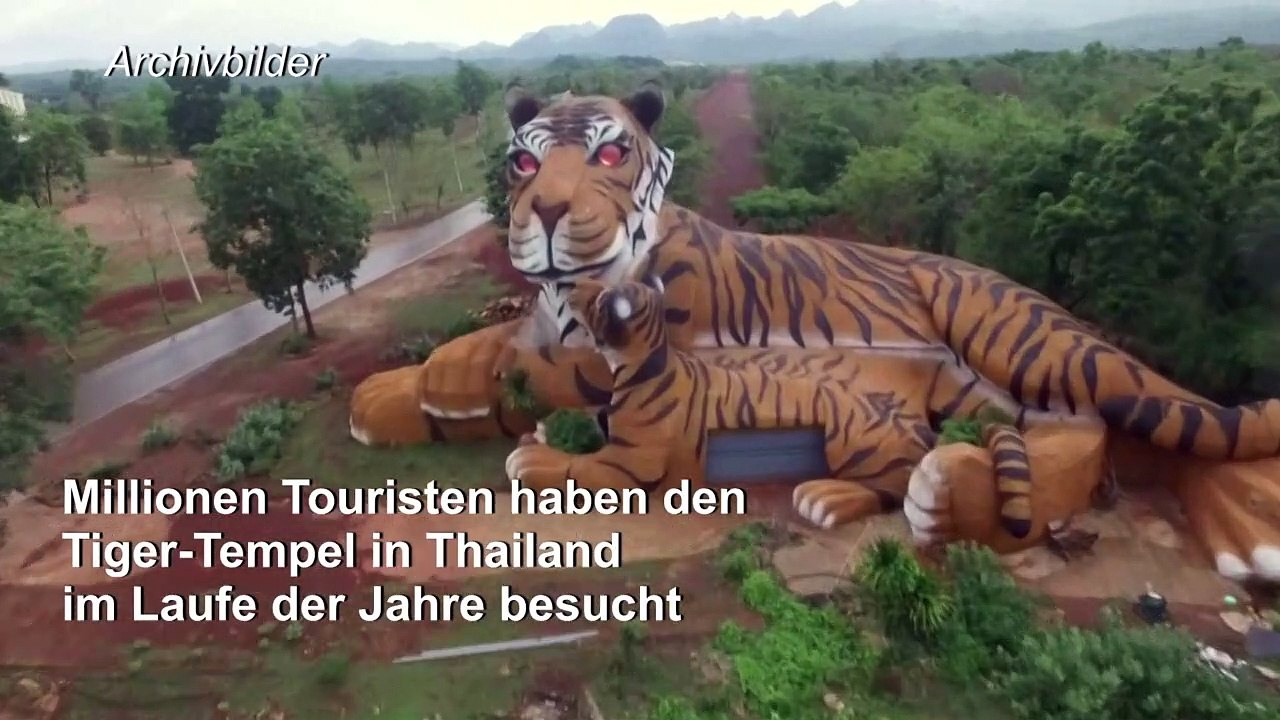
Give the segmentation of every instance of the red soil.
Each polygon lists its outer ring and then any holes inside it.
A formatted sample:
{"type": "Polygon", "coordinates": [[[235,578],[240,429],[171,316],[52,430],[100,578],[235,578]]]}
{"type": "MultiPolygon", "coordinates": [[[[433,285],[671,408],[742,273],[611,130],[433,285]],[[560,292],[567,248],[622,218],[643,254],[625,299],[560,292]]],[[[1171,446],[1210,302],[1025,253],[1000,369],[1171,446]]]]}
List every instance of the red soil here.
{"type": "Polygon", "coordinates": [[[758,162],[759,137],[752,119],[753,109],[749,74],[739,70],[721,80],[698,99],[695,112],[700,129],[711,146],[711,158],[702,183],[700,213],[712,221],[727,227],[735,227],[730,201],[734,197],[764,185],[764,177],[758,162]]]}
{"type": "MultiPolygon", "coordinates": [[[[114,328],[125,328],[158,311],[158,293],[155,283],[146,283],[127,288],[97,301],[86,312],[85,319],[95,321],[114,328]]],[[[189,279],[184,277],[163,281],[160,286],[166,301],[176,303],[196,300],[189,279]]],[[[224,291],[226,286],[225,276],[205,274],[195,278],[202,296],[224,291]]]]}

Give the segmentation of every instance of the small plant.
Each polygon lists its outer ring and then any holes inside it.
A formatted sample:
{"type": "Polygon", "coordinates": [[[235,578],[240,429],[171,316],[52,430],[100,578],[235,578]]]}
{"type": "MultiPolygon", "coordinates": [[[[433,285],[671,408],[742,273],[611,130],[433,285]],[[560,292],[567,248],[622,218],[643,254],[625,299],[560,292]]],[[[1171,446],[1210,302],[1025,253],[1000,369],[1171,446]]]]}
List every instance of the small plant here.
{"type": "Polygon", "coordinates": [[[295,406],[276,400],[259,404],[242,413],[218,453],[215,469],[218,480],[225,484],[241,477],[266,472],[272,463],[279,459],[284,438],[300,419],[301,413],[295,406]]]}
{"type": "Polygon", "coordinates": [[[346,682],[350,669],[350,658],[347,654],[336,651],[331,651],[320,658],[317,663],[316,681],[323,686],[333,688],[342,686],[346,682]]]}
{"type": "Polygon", "coordinates": [[[85,478],[90,479],[117,479],[128,468],[129,464],[127,461],[112,460],[107,460],[92,468],[85,474],[85,478]]]}
{"type": "Polygon", "coordinates": [[[1015,425],[1015,419],[1000,409],[993,407],[984,407],[971,417],[947,418],[941,422],[939,436],[937,444],[942,445],[962,443],[983,447],[985,431],[990,425],[1015,425]]]}
{"type": "Polygon", "coordinates": [[[274,634],[278,626],[276,622],[272,621],[268,621],[259,625],[257,629],[257,634],[261,637],[269,637],[274,634]]]}
{"type": "Polygon", "coordinates": [[[281,353],[287,356],[294,357],[303,355],[311,349],[313,343],[306,336],[295,332],[288,335],[281,341],[280,348],[281,353]]]}
{"type": "Polygon", "coordinates": [[[287,642],[294,643],[301,639],[304,635],[305,627],[301,622],[295,621],[291,621],[286,627],[284,633],[284,638],[287,642]]]}
{"type": "Polygon", "coordinates": [[[144,431],[141,441],[142,449],[146,452],[151,452],[170,447],[176,443],[179,438],[178,433],[165,423],[157,419],[144,431]]]}
{"type": "Polygon", "coordinates": [[[527,371],[517,368],[507,374],[503,381],[503,393],[507,406],[511,409],[534,418],[544,418],[548,413],[547,409],[539,403],[532,389],[527,371]]]}
{"type": "Polygon", "coordinates": [[[329,367],[316,375],[314,379],[314,387],[317,392],[325,392],[331,390],[337,385],[338,379],[338,375],[336,369],[332,367],[329,367]]]}
{"type": "Polygon", "coordinates": [[[751,716],[766,718],[815,718],[814,709],[822,707],[824,694],[834,690],[846,690],[854,694],[867,692],[878,660],[878,654],[864,642],[856,628],[830,607],[812,608],[791,595],[769,572],[757,571],[747,576],[740,593],[747,605],[765,618],[767,624],[763,632],[753,633],[732,622],[723,624],[714,642],[714,647],[730,659],[743,702],[751,716]]]}
{"type": "Polygon", "coordinates": [[[740,584],[752,573],[765,567],[767,563],[767,556],[764,546],[769,537],[769,529],[764,523],[755,522],[735,528],[729,533],[721,544],[717,554],[716,566],[722,577],[733,583],[740,584]]]}
{"type": "Polygon", "coordinates": [[[874,543],[856,570],[857,578],[869,596],[886,634],[892,637],[913,639],[926,642],[934,638],[949,618],[954,603],[939,578],[921,566],[912,553],[896,540],[882,539],[874,543]]]}
{"type": "Polygon", "coordinates": [[[451,322],[443,331],[441,335],[440,344],[465,336],[486,327],[486,322],[476,313],[469,312],[451,322]]]}
{"type": "Polygon", "coordinates": [[[581,410],[571,409],[559,409],[547,416],[544,421],[547,444],[570,454],[585,454],[597,451],[604,445],[606,439],[595,418],[581,410]]]}

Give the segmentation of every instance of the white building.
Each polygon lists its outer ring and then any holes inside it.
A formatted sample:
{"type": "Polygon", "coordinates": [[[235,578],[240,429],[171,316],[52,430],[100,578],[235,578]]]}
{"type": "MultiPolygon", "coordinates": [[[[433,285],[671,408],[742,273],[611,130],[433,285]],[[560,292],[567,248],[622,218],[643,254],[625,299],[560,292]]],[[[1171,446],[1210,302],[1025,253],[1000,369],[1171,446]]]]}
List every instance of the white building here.
{"type": "Polygon", "coordinates": [[[25,115],[26,110],[24,96],[20,93],[4,88],[0,88],[0,106],[2,106],[18,117],[25,115]]]}

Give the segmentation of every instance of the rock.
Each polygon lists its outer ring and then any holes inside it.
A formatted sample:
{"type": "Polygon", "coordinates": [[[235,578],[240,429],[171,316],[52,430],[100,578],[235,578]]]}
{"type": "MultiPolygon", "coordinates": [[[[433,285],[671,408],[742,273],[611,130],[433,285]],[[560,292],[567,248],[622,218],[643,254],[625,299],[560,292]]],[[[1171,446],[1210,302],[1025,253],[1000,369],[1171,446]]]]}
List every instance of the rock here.
{"type": "Polygon", "coordinates": [[[834,712],[839,713],[843,711],[845,707],[844,703],[840,700],[838,696],[833,693],[826,693],[823,698],[823,702],[828,708],[834,712]]]}

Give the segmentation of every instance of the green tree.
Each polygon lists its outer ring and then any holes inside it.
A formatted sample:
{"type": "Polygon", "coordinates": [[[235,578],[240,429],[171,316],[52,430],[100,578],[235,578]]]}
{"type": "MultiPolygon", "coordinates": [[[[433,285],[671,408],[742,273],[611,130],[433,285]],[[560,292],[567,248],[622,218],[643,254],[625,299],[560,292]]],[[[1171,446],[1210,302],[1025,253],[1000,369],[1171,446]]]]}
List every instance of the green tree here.
{"type": "Polygon", "coordinates": [[[806,231],[814,221],[833,212],[834,207],[829,198],[811,193],[803,188],[782,189],[771,186],[767,186],[758,190],[746,193],[733,199],[732,206],[735,219],[740,223],[752,221],[765,233],[793,233],[806,231]]]}
{"type": "Polygon", "coordinates": [[[15,202],[22,197],[38,195],[34,189],[35,182],[29,156],[22,152],[22,144],[18,139],[22,124],[6,108],[0,107],[0,202],[15,202]]]}
{"type": "MultiPolygon", "coordinates": [[[[1139,353],[1183,383],[1229,402],[1242,400],[1258,371],[1273,361],[1267,350],[1276,333],[1274,308],[1267,305],[1276,280],[1251,273],[1251,228],[1273,211],[1280,166],[1274,133],[1280,126],[1273,113],[1259,112],[1276,98],[1260,89],[1220,83],[1205,91],[1172,87],[1142,104],[1124,121],[1123,131],[1100,148],[1092,162],[1071,180],[1069,194],[1041,211],[1032,234],[1033,243],[1072,247],[1070,293],[1081,299],[1076,308],[1083,315],[1135,341],[1139,353]]],[[[1272,232],[1266,246],[1277,242],[1272,232]]]]}
{"type": "Polygon", "coordinates": [[[856,219],[861,229],[874,237],[895,243],[918,237],[922,229],[923,207],[922,193],[928,181],[928,173],[925,161],[916,151],[903,147],[882,147],[864,150],[849,166],[832,191],[833,200],[840,211],[856,219]]]}
{"type": "Polygon", "coordinates": [[[167,123],[162,102],[141,92],[128,97],[115,105],[115,119],[118,145],[121,151],[130,155],[136,164],[139,158],[145,159],[148,168],[152,168],[154,159],[165,151],[168,144],[169,127],[167,123]]]}
{"type": "Polygon", "coordinates": [[[703,139],[695,118],[686,103],[677,101],[669,104],[655,132],[655,139],[662,145],[673,151],[675,159],[673,175],[667,189],[667,198],[680,205],[697,209],[699,200],[699,189],[710,151],[703,139]]]}
{"type": "Polygon", "coordinates": [[[73,337],[84,312],[92,299],[94,278],[102,266],[104,250],[91,244],[82,230],[73,231],[63,226],[51,212],[26,205],[0,203],[0,488],[16,486],[28,458],[44,440],[44,422],[64,418],[68,409],[68,377],[49,366],[48,360],[30,350],[33,342],[65,343],[73,337]]]}
{"type": "Polygon", "coordinates": [[[81,186],[85,181],[85,159],[89,153],[89,147],[74,117],[63,113],[35,109],[27,115],[25,124],[26,142],[21,144],[21,152],[38,180],[40,191],[32,194],[37,203],[42,199],[46,205],[53,205],[55,185],[62,181],[68,181],[81,186]]]}
{"type": "Polygon", "coordinates": [[[485,174],[485,194],[484,199],[486,211],[492,215],[491,222],[503,232],[507,230],[510,222],[509,211],[509,194],[507,170],[507,154],[509,150],[507,143],[500,143],[493,146],[486,157],[485,174]]]}
{"type": "Polygon", "coordinates": [[[105,78],[101,72],[82,69],[72,70],[69,82],[69,87],[72,92],[78,94],[88,104],[91,111],[95,113],[99,110],[100,101],[105,89],[105,78]]]}
{"type": "Polygon", "coordinates": [[[462,102],[462,106],[467,115],[476,115],[482,110],[488,97],[497,87],[497,83],[487,72],[475,65],[459,61],[454,76],[454,87],[462,102]]]}
{"type": "Polygon", "coordinates": [[[189,155],[195,146],[212,142],[216,139],[218,126],[226,107],[225,95],[230,89],[230,78],[221,75],[210,77],[200,76],[196,77],[178,76],[166,77],[165,82],[172,91],[172,100],[167,110],[167,119],[171,136],[178,152],[183,155],[189,155]]]}
{"type": "Polygon", "coordinates": [[[202,152],[197,163],[196,192],[208,211],[200,226],[212,263],[221,269],[233,267],[270,310],[293,314],[295,302],[301,307],[309,338],[316,335],[305,292],[305,283],[310,280],[323,288],[340,283],[350,288],[356,268],[366,254],[370,228],[370,209],[348,180],[321,151],[307,143],[300,128],[279,120],[264,120],[223,136],[202,152]]]}
{"type": "Polygon", "coordinates": [[[92,152],[99,156],[105,155],[111,148],[112,144],[111,123],[106,117],[98,114],[93,114],[80,117],[80,128],[92,152]]]}

